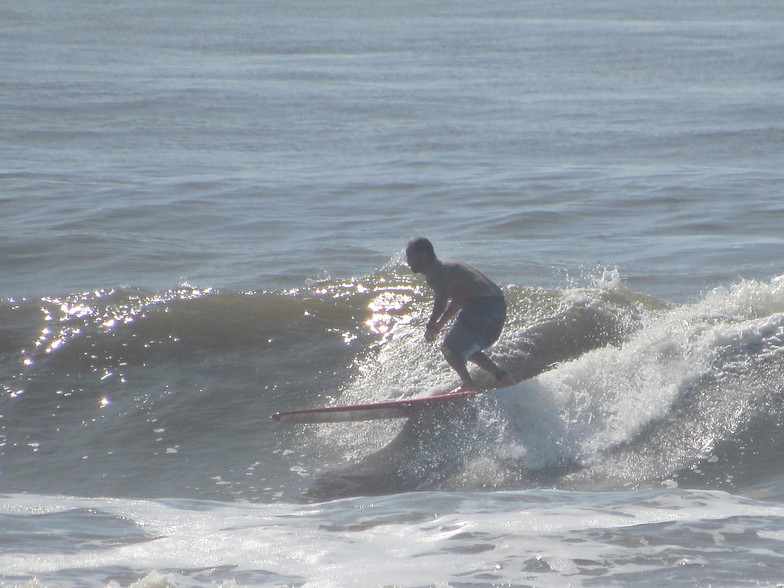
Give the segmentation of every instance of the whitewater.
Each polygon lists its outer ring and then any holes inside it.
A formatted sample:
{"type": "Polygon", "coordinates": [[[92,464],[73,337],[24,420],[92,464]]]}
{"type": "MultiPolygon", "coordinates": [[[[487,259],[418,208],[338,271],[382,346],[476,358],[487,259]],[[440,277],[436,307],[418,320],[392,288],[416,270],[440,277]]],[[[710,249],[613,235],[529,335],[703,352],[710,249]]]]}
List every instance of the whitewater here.
{"type": "MultiPolygon", "coordinates": [[[[784,269],[782,140],[784,113],[784,9],[779,2],[676,1],[434,2],[114,1],[9,0],[0,9],[0,148],[0,583],[5,587],[33,587],[384,586],[776,586],[784,583],[784,269]],[[431,238],[440,256],[470,262],[502,287],[509,306],[507,325],[489,354],[521,382],[399,421],[284,426],[269,417],[286,410],[417,397],[455,388],[456,377],[424,334],[433,294],[403,261],[406,242],[417,235],[431,238]]],[[[479,385],[493,386],[487,374],[475,373],[479,385]]]]}

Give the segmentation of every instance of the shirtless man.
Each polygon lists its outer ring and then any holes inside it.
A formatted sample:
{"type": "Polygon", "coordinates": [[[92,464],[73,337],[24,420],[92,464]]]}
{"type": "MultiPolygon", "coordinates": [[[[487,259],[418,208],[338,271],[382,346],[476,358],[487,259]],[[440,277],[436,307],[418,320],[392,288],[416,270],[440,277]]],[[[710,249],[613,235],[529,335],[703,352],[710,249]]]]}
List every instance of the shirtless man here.
{"type": "Polygon", "coordinates": [[[426,326],[425,339],[432,343],[438,334],[451,319],[460,311],[457,319],[445,337],[441,349],[447,362],[459,375],[464,390],[477,389],[466,366],[468,360],[493,374],[500,385],[505,386],[516,383],[482,351],[499,339],[506,317],[506,303],[501,289],[479,271],[465,263],[453,261],[441,261],[436,257],[432,243],[422,236],[409,242],[406,249],[407,262],[412,272],[424,274],[428,285],[433,289],[435,298],[432,313],[426,326]]]}

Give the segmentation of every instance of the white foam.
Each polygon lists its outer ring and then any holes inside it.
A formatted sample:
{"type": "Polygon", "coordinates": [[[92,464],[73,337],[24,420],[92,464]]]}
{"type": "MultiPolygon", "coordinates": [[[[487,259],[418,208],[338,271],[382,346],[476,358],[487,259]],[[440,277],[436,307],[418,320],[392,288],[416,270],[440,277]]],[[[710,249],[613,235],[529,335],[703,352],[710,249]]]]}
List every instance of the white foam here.
{"type": "MultiPolygon", "coordinates": [[[[0,509],[17,513],[66,511],[77,507],[128,519],[146,531],[150,541],[73,553],[46,552],[43,547],[35,553],[1,553],[0,568],[8,575],[39,575],[65,570],[83,569],[85,574],[118,567],[145,571],[144,587],[186,584],[188,570],[226,569],[275,573],[281,578],[300,578],[307,586],[425,585],[493,578],[494,583],[532,581],[542,586],[569,578],[579,579],[589,566],[604,568],[606,574],[638,572],[658,557],[660,546],[643,547],[621,529],[686,521],[694,525],[740,517],[784,517],[783,507],[749,501],[719,492],[663,491],[588,495],[554,492],[471,494],[425,493],[349,500],[313,505],[243,505],[39,497],[3,497],[0,509]],[[607,533],[591,534],[591,529],[604,529],[607,533]]],[[[717,538],[744,531],[724,526],[709,525],[699,532],[715,533],[717,538]]],[[[770,533],[767,537],[778,542],[778,536],[770,533]]]]}
{"type": "Polygon", "coordinates": [[[593,350],[538,377],[497,393],[508,422],[509,443],[518,443],[525,448],[530,467],[539,468],[566,463],[590,464],[602,459],[614,447],[632,441],[645,426],[668,415],[674,404],[704,377],[713,377],[767,358],[784,356],[784,289],[778,281],[770,284],[746,281],[729,290],[716,289],[698,303],[648,312],[639,330],[621,344],[593,350]]]}

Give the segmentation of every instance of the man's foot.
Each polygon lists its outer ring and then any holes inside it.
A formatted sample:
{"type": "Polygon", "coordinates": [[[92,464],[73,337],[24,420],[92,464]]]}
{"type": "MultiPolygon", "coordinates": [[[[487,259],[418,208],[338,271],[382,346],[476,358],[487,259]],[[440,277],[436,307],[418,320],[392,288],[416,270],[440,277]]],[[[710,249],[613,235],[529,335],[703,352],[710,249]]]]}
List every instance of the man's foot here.
{"type": "Polygon", "coordinates": [[[460,386],[450,393],[459,393],[473,391],[478,391],[482,389],[472,381],[466,382],[464,381],[460,386]]]}
{"type": "Polygon", "coordinates": [[[499,387],[503,387],[512,386],[518,382],[510,376],[505,370],[502,370],[495,375],[496,379],[498,383],[499,387]]]}

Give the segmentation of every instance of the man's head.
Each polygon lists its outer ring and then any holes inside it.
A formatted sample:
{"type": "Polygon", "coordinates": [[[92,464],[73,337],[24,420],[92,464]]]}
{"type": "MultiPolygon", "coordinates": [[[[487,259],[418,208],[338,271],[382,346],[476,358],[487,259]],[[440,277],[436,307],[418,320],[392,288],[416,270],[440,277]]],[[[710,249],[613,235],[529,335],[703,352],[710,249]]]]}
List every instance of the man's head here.
{"type": "Polygon", "coordinates": [[[431,266],[436,258],[433,246],[431,242],[426,238],[420,237],[410,241],[406,248],[406,252],[407,262],[410,268],[413,273],[425,273],[431,266]]]}

